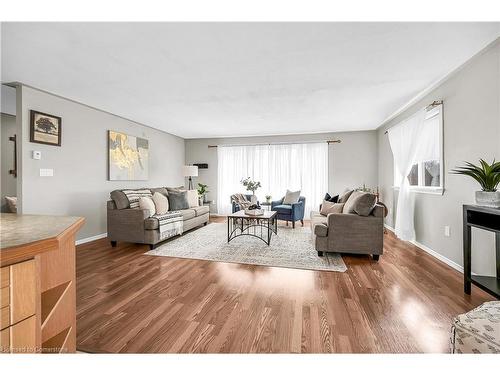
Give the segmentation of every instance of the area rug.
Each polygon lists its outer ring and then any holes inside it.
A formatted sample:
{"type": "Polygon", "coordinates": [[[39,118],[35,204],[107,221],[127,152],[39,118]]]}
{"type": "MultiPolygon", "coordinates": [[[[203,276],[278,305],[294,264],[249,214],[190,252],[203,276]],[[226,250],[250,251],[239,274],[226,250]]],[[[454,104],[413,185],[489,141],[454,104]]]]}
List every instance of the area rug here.
{"type": "Polygon", "coordinates": [[[206,226],[186,233],[169,241],[153,250],[146,253],[148,255],[172,257],[256,265],[326,271],[345,272],[347,268],[340,254],[325,253],[324,257],[319,257],[313,246],[309,227],[278,227],[278,235],[273,234],[270,247],[259,239],[247,236],[240,236],[227,243],[227,225],[223,223],[211,223],[206,226]]]}

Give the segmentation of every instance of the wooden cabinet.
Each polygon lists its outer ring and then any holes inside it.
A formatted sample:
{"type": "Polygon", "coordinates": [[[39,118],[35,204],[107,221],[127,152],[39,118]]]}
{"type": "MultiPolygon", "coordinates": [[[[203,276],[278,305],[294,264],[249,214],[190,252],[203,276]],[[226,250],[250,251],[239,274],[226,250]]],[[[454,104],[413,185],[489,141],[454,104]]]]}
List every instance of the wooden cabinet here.
{"type": "Polygon", "coordinates": [[[35,259],[32,259],[1,268],[2,287],[0,290],[1,320],[0,318],[1,340],[0,346],[2,352],[32,352],[36,351],[36,296],[38,292],[36,278],[36,263],[35,259]]]}
{"type": "Polygon", "coordinates": [[[1,213],[0,229],[2,237],[0,252],[0,351],[4,353],[51,353],[76,352],[76,307],[75,268],[75,234],[83,223],[83,219],[25,215],[6,216],[1,213]],[[53,236],[46,237],[33,241],[35,230],[40,230],[42,237],[53,231],[53,236]],[[30,233],[30,242],[24,243],[16,233],[30,233]]]}
{"type": "Polygon", "coordinates": [[[15,324],[35,314],[36,312],[36,296],[37,292],[36,275],[36,270],[35,259],[27,260],[10,266],[10,307],[11,325],[15,324]]]}

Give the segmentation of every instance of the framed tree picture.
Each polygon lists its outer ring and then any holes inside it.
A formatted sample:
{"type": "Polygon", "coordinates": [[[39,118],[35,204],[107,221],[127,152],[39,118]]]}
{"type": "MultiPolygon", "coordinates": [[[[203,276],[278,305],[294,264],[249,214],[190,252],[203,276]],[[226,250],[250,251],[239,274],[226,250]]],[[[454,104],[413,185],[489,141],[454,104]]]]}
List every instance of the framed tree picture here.
{"type": "Polygon", "coordinates": [[[34,110],[30,110],[30,142],[57,146],[61,146],[62,122],[61,117],[56,116],[40,112],[34,110]]]}

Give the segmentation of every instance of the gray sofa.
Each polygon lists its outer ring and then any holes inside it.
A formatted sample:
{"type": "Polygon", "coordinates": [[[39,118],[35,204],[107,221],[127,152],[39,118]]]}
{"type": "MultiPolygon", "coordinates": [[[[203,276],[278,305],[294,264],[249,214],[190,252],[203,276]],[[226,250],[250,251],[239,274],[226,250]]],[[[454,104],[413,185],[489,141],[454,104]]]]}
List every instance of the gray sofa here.
{"type": "MultiPolygon", "coordinates": [[[[137,208],[131,208],[126,195],[120,190],[116,190],[111,193],[111,199],[107,203],[107,234],[112,246],[116,246],[117,242],[131,242],[136,243],[149,244],[152,250],[159,243],[165,240],[160,239],[159,222],[155,217],[149,217],[148,211],[137,208]]],[[[199,206],[180,211],[183,217],[183,232],[208,223],[209,219],[209,206],[199,206]]],[[[160,191],[167,196],[168,193],[166,188],[146,188],[153,192],[160,191]]]]}
{"type": "Polygon", "coordinates": [[[320,257],[325,252],[329,252],[359,254],[371,254],[376,261],[383,252],[383,244],[384,218],[385,208],[377,203],[368,216],[362,216],[355,213],[331,213],[326,216],[322,215],[318,212],[311,212],[311,227],[313,244],[320,257]]]}

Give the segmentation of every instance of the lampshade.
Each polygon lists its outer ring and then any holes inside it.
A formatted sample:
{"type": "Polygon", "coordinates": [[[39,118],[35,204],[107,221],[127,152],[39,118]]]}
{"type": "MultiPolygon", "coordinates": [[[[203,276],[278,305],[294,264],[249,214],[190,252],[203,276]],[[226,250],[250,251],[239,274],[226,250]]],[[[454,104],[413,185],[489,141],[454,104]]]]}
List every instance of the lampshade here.
{"type": "Polygon", "coordinates": [[[187,165],[183,167],[183,175],[186,177],[194,177],[198,176],[198,168],[197,166],[187,165]]]}

